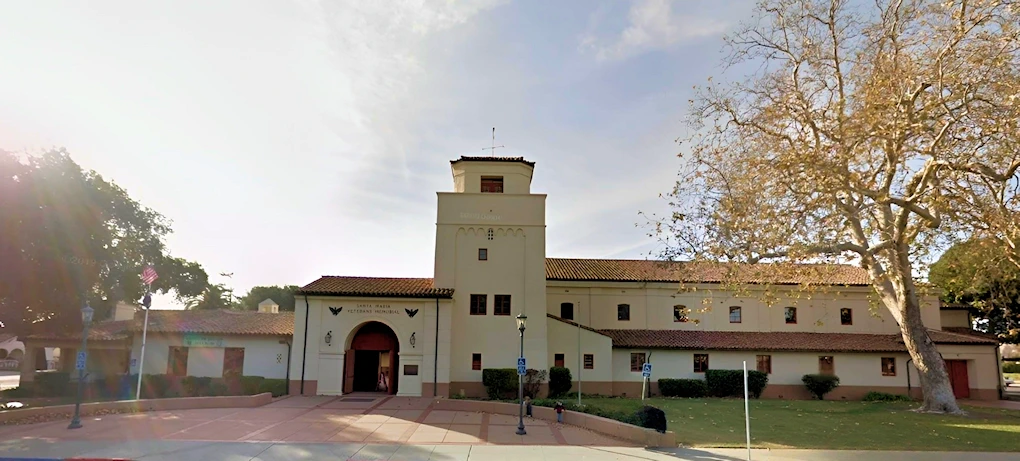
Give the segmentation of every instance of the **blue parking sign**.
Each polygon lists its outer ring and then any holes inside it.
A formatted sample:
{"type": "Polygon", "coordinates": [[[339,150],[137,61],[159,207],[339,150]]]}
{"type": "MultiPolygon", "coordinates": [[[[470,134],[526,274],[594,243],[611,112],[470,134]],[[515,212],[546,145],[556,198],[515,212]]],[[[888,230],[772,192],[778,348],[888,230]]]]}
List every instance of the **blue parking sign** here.
{"type": "Polygon", "coordinates": [[[86,366],[87,352],[85,351],[78,351],[76,359],[76,370],[85,370],[86,366]]]}
{"type": "Polygon", "coordinates": [[[517,370],[518,374],[522,376],[526,375],[526,359],[523,357],[519,357],[517,361],[517,370]]]}
{"type": "Polygon", "coordinates": [[[650,377],[652,368],[652,365],[649,363],[644,363],[642,369],[642,375],[645,379],[646,378],[650,377]]]}

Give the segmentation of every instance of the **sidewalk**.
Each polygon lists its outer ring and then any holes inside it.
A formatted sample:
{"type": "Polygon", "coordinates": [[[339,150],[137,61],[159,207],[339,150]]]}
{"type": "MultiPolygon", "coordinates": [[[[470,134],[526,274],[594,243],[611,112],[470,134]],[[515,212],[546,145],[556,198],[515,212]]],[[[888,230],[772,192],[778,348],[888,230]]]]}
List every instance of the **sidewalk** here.
{"type": "MultiPolygon", "coordinates": [[[[746,449],[683,449],[665,450],[623,447],[455,445],[282,443],[260,442],[203,442],[160,440],[115,442],[82,440],[56,441],[41,439],[0,441],[0,460],[55,460],[68,458],[123,459],[153,461],[190,459],[208,461],[348,460],[369,461],[383,460],[400,461],[503,461],[527,459],[546,460],[601,461],[637,460],[650,461],[740,461],[748,459],[746,449]]],[[[1018,459],[1018,453],[923,452],[837,451],[805,450],[753,450],[751,459],[765,461],[839,461],[887,460],[922,461],[1005,461],[1018,459]]]]}

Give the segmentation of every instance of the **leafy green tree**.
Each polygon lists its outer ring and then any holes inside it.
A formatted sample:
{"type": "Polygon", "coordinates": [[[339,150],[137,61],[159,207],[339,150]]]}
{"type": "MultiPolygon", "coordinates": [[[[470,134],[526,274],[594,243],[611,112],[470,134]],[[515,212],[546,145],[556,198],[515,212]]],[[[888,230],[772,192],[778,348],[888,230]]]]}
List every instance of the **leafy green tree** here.
{"type": "MultiPolygon", "coordinates": [[[[190,298],[185,301],[185,308],[191,310],[239,309],[239,300],[234,294],[233,289],[229,287],[224,283],[210,284],[206,285],[200,294],[190,298]]],[[[232,277],[233,273],[221,273],[220,275],[228,278],[232,277]]]]}
{"type": "Polygon", "coordinates": [[[80,327],[80,309],[86,300],[97,310],[95,319],[103,319],[118,301],[138,302],[143,296],[145,289],[140,275],[145,265],[152,264],[160,276],[151,288],[158,294],[172,293],[181,301],[198,295],[208,282],[208,276],[199,264],[170,256],[163,239],[171,232],[170,222],[159,213],[133,200],[126,191],[93,171],[84,171],[63,148],[36,156],[18,155],[0,149],[0,304],[0,318],[5,332],[20,334],[80,327]]]}
{"type": "Polygon", "coordinates": [[[969,305],[978,322],[977,328],[996,335],[1002,342],[1013,343],[1020,342],[1020,269],[1012,261],[1012,256],[995,238],[959,242],[945,252],[930,269],[929,281],[943,290],[941,296],[943,302],[969,305]]]}
{"type": "Polygon", "coordinates": [[[295,292],[300,288],[294,285],[278,286],[256,286],[250,289],[248,293],[240,299],[240,308],[246,310],[257,310],[259,303],[267,299],[272,299],[279,307],[280,311],[294,311],[295,307],[295,292]]]}

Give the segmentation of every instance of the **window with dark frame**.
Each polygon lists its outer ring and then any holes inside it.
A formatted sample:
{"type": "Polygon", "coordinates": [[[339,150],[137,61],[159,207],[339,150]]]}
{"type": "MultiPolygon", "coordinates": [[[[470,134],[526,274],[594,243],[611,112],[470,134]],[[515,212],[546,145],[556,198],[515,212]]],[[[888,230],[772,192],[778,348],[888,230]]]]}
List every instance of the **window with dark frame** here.
{"type": "Polygon", "coordinates": [[[554,366],[557,367],[564,367],[565,357],[565,355],[561,353],[556,353],[558,354],[554,354],[554,366]]]}
{"type": "Polygon", "coordinates": [[[496,294],[498,295],[494,295],[494,315],[507,316],[511,315],[511,295],[506,294],[502,295],[496,294]]]}
{"type": "Polygon", "coordinates": [[[172,346],[169,347],[167,373],[165,374],[172,376],[187,376],[188,347],[172,346]]]}
{"type": "Polygon", "coordinates": [[[419,366],[415,365],[405,364],[403,368],[404,369],[404,373],[402,373],[406,376],[417,376],[418,374],[418,370],[419,366]]]}
{"type": "Polygon", "coordinates": [[[673,305],[674,322],[685,323],[689,321],[688,312],[686,306],[682,305],[673,305]]]}
{"type": "Polygon", "coordinates": [[[630,321],[630,308],[629,304],[618,304],[618,321],[630,321]]]}
{"type": "Polygon", "coordinates": [[[472,370],[481,370],[482,368],[481,357],[483,356],[479,353],[473,353],[472,356],[472,370]]]}
{"type": "Polygon", "coordinates": [[[243,375],[244,355],[244,348],[228,348],[230,347],[224,349],[224,356],[222,377],[234,377],[243,375]]]}
{"type": "Polygon", "coordinates": [[[819,373],[827,375],[834,375],[834,356],[819,356],[819,373]]]}
{"type": "Polygon", "coordinates": [[[594,361],[593,354],[584,354],[583,359],[583,365],[584,369],[593,369],[594,367],[594,361]]]}
{"type": "Polygon", "coordinates": [[[631,353],[631,362],[630,364],[631,372],[642,372],[643,366],[645,362],[645,353],[631,353]]]}
{"type": "Polygon", "coordinates": [[[479,248],[478,251],[478,260],[486,261],[488,259],[487,256],[487,248],[479,248]]]}
{"type": "Polygon", "coordinates": [[[481,179],[481,193],[503,193],[503,177],[499,176],[483,176],[481,179]]]}
{"type": "Polygon", "coordinates": [[[470,294],[470,315],[486,315],[487,311],[486,300],[487,302],[487,295],[483,294],[470,294]]]}
{"type": "Polygon", "coordinates": [[[573,303],[566,302],[561,304],[560,309],[561,309],[560,313],[560,317],[567,320],[574,320],[574,307],[573,303]]]}
{"type": "Polygon", "coordinates": [[[853,322],[852,317],[852,308],[840,308],[840,317],[841,325],[852,325],[853,322]]]}
{"type": "Polygon", "coordinates": [[[741,323],[741,307],[737,306],[731,306],[729,309],[729,323],[741,323]]]}
{"type": "Polygon", "coordinates": [[[771,355],[757,355],[757,371],[768,374],[771,374],[772,370],[771,365],[771,355]]]}
{"type": "Polygon", "coordinates": [[[896,376],[896,362],[894,357],[881,357],[881,370],[883,376],[896,376]]]}
{"type": "Polygon", "coordinates": [[[785,321],[786,324],[797,324],[797,307],[786,307],[784,311],[785,321]]]}
{"type": "Polygon", "coordinates": [[[703,373],[709,369],[709,358],[708,354],[694,354],[693,367],[695,373],[703,373]]]}

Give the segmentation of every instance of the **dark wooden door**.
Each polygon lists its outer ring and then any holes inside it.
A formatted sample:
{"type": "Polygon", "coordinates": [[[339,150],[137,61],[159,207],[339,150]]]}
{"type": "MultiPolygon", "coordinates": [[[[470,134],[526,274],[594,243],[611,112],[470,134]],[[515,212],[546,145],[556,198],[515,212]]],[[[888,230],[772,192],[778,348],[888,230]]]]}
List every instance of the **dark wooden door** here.
{"type": "Polygon", "coordinates": [[[345,394],[353,392],[354,385],[355,363],[355,350],[352,349],[345,351],[343,385],[343,393],[345,394]]]}
{"type": "Polygon", "coordinates": [[[955,397],[959,399],[965,399],[970,397],[969,388],[969,377],[967,371],[967,362],[964,360],[946,360],[945,362],[955,397]]]}

